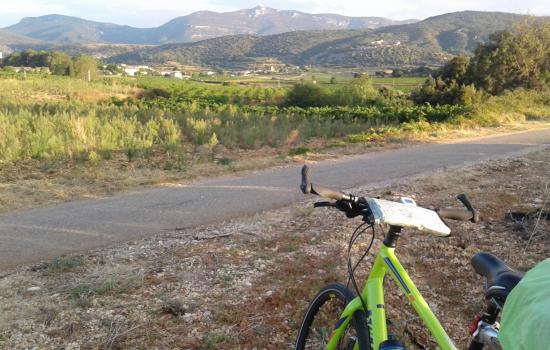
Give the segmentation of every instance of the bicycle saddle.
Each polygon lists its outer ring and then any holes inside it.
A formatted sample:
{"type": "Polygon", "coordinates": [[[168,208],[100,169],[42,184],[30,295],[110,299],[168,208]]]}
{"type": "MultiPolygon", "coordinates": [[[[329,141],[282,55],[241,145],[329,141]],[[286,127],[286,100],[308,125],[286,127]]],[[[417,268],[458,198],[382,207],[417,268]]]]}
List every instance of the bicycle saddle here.
{"type": "Polygon", "coordinates": [[[516,286],[525,273],[515,271],[505,264],[502,260],[491,254],[482,252],[472,256],[471,263],[475,271],[482,276],[486,278],[487,288],[485,293],[487,299],[495,298],[504,301],[513,288],[516,286]]]}

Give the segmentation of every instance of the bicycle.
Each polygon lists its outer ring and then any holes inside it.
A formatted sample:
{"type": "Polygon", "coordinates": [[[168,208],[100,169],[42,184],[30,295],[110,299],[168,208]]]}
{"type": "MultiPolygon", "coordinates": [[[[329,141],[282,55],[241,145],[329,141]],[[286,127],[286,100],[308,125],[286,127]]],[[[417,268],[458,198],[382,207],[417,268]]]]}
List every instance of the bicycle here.
{"type": "MultiPolygon", "coordinates": [[[[442,237],[450,236],[451,230],[443,219],[479,222],[479,215],[466,196],[462,194],[457,197],[467,209],[429,209],[420,207],[410,198],[402,198],[401,203],[382,199],[362,197],[344,193],[311,183],[309,177],[309,168],[305,165],[302,169],[302,178],[301,189],[304,194],[314,194],[334,201],[332,202],[316,202],[313,207],[333,207],[345,213],[348,218],[361,217],[363,222],[353,233],[348,246],[348,285],[353,285],[353,291],[344,284],[332,284],[322,288],[309,305],[301,325],[295,345],[295,350],[312,349],[399,350],[405,348],[402,342],[389,335],[384,300],[384,277],[389,274],[393,280],[404,294],[441,349],[452,350],[457,348],[440,323],[400,262],[395,253],[396,246],[403,229],[410,228],[430,233],[442,237]],[[374,225],[388,226],[387,232],[375,259],[363,289],[359,289],[354,274],[355,270],[371,249],[374,239],[374,225]],[[372,228],[372,238],[369,246],[357,262],[351,263],[351,248],[365,228],[372,228]],[[333,327],[317,326],[317,322],[336,321],[333,327]],[[328,317],[324,317],[319,311],[327,305],[328,317]]],[[[508,294],[521,278],[523,274],[513,270],[498,258],[488,253],[478,253],[472,259],[472,264],[476,272],[485,278],[487,306],[483,312],[475,316],[470,332],[472,338],[469,349],[474,350],[488,349],[501,350],[498,338],[498,318],[508,294]]]]}

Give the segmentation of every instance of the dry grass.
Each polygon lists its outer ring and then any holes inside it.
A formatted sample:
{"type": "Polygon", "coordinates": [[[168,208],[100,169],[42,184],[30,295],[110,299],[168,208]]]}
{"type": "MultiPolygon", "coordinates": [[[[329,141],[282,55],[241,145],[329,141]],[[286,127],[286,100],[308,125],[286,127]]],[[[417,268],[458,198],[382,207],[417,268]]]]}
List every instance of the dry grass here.
{"type": "MultiPolygon", "coordinates": [[[[344,256],[349,235],[358,222],[328,209],[311,210],[306,206],[291,207],[212,226],[175,232],[90,253],[73,265],[71,259],[50,262],[0,279],[0,346],[12,349],[39,347],[45,349],[65,347],[125,349],[173,348],[192,349],[289,349],[294,340],[303,311],[318,288],[329,282],[346,280],[344,256]],[[214,231],[223,238],[203,241],[195,238],[212,236],[214,231]],[[39,292],[28,292],[30,286],[42,287],[39,292]]],[[[449,174],[442,173],[385,188],[357,191],[391,197],[406,194],[414,196],[421,206],[456,206],[455,194],[466,192],[482,212],[482,224],[452,223],[453,235],[448,238],[438,238],[407,231],[398,246],[398,256],[445,327],[462,349],[468,339],[467,328],[473,315],[483,307],[482,281],[469,266],[469,258],[479,250],[493,252],[518,269],[525,270],[550,254],[549,234],[535,236],[528,249],[524,250],[528,237],[516,224],[505,219],[507,211],[531,210],[544,202],[541,192],[550,169],[550,156],[546,151],[514,159],[494,161],[449,174]]],[[[400,294],[391,284],[385,302],[399,334],[404,334],[411,348],[436,348],[427,332],[418,322],[400,294]]],[[[370,256],[358,275],[365,277],[373,260],[370,256]]],[[[550,233],[550,225],[545,221],[539,229],[550,233]]],[[[367,243],[362,240],[355,250],[358,255],[367,243]]]]}
{"type": "Polygon", "coordinates": [[[402,147],[419,142],[445,142],[504,133],[547,128],[550,124],[538,123],[527,123],[505,127],[447,132],[415,139],[394,141],[390,140],[367,144],[348,144],[340,140],[313,139],[298,151],[290,146],[277,149],[264,147],[256,150],[228,150],[219,145],[214,152],[207,150],[188,150],[181,161],[176,159],[168,160],[165,152],[153,152],[148,158],[138,158],[130,163],[123,153],[113,153],[112,158],[103,160],[96,165],[86,161],[73,160],[67,161],[46,161],[30,160],[0,167],[0,213],[25,209],[88,198],[98,198],[114,195],[122,192],[137,191],[156,186],[171,186],[188,183],[206,175],[213,176],[232,174],[301,162],[305,160],[314,161],[337,158],[344,156],[402,147]]]}

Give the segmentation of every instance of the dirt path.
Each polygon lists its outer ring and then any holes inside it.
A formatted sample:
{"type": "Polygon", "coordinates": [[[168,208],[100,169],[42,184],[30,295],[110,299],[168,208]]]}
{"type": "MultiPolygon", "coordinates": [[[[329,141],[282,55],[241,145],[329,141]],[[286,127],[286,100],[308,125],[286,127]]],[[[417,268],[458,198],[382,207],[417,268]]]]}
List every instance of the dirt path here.
{"type": "MultiPolygon", "coordinates": [[[[296,185],[299,180],[299,167],[288,167],[258,172],[239,177],[223,177],[199,182],[184,186],[149,190],[141,193],[121,195],[110,198],[72,202],[44,208],[25,211],[17,213],[0,215],[0,271],[63,254],[106,246],[118,241],[126,241],[168,230],[188,228],[250,214],[287,205],[302,199],[296,185]]],[[[550,144],[550,129],[546,129],[445,144],[429,144],[344,158],[336,161],[324,161],[314,165],[314,180],[343,189],[392,181],[442,169],[494,158],[503,157],[550,144]]]]}

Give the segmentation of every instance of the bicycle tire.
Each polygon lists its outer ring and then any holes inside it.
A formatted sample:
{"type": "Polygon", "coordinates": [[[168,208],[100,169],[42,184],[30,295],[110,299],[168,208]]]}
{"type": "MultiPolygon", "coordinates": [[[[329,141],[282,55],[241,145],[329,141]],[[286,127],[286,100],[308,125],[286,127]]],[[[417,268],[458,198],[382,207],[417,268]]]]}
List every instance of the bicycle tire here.
{"type": "MultiPolygon", "coordinates": [[[[312,330],[312,326],[320,309],[328,302],[337,298],[341,305],[341,310],[338,311],[336,317],[331,320],[330,331],[345,307],[351,300],[355,298],[355,294],[348,288],[341,284],[330,284],[321,289],[309,305],[301,325],[295,345],[295,350],[306,350],[313,349],[320,350],[319,346],[323,347],[326,343],[317,344],[316,341],[308,342],[308,336],[312,333],[316,333],[317,329],[312,330]]],[[[348,330],[355,331],[356,336],[355,340],[351,340],[347,343],[341,343],[338,349],[353,349],[354,341],[359,341],[359,350],[371,350],[369,329],[366,320],[366,316],[364,311],[360,310],[354,313],[353,317],[348,326],[348,330]]],[[[326,341],[329,339],[323,339],[326,341]]]]}
{"type": "Polygon", "coordinates": [[[468,350],[483,350],[484,346],[484,344],[476,341],[474,340],[472,340],[469,346],[468,350]]]}

